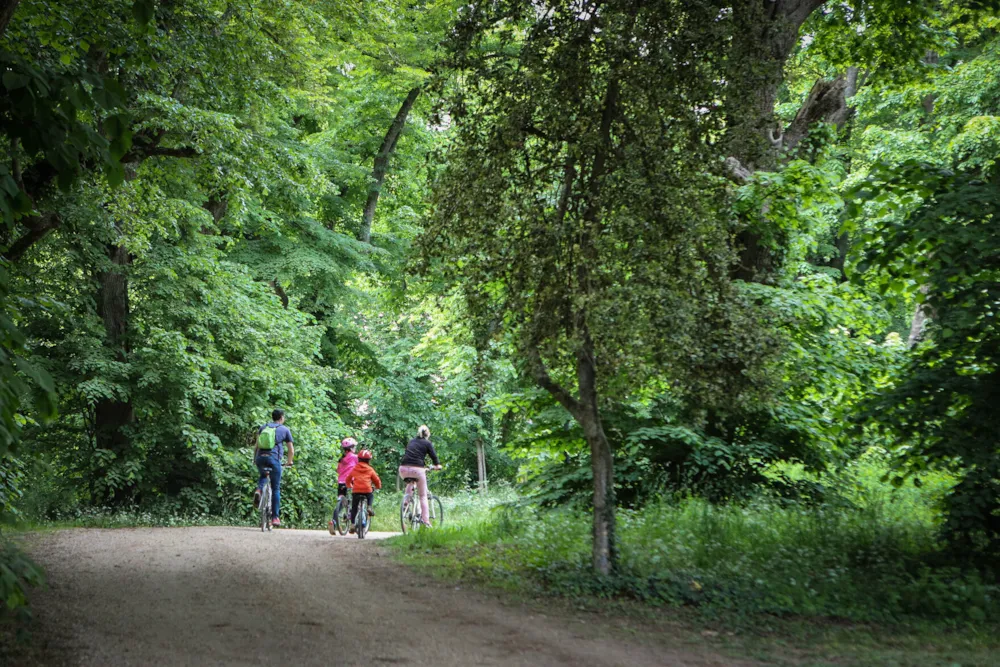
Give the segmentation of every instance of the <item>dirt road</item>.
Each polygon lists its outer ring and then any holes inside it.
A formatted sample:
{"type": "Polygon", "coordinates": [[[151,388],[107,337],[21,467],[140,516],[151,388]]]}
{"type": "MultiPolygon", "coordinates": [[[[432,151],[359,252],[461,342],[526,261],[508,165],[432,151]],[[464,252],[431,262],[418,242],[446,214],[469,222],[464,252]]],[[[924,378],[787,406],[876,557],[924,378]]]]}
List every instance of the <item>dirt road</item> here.
{"type": "Polygon", "coordinates": [[[334,538],[321,531],[278,530],[266,535],[249,528],[211,528],[70,530],[37,536],[29,542],[30,552],[47,570],[48,588],[32,596],[38,622],[35,629],[42,664],[65,665],[372,665],[504,665],[559,666],[733,665],[734,661],[689,649],[667,649],[654,640],[637,641],[592,615],[543,614],[519,605],[506,605],[494,596],[422,577],[390,560],[386,548],[375,539],[334,538]]]}

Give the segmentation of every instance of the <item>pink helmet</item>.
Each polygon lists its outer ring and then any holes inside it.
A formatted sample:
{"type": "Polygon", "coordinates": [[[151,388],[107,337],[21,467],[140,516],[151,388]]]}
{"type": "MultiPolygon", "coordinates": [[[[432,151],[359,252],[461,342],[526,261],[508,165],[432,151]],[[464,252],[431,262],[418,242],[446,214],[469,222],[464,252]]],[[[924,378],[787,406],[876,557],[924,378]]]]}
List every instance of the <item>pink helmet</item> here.
{"type": "Polygon", "coordinates": [[[349,449],[354,447],[358,444],[354,438],[349,437],[341,440],[341,447],[344,449],[349,449]]]}

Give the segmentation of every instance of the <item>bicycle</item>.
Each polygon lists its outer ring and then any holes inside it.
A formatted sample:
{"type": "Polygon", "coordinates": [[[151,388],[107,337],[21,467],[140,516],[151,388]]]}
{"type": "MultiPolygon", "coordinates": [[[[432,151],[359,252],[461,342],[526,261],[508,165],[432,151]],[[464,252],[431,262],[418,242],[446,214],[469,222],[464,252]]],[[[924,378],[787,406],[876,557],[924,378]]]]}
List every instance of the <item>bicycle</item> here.
{"type": "Polygon", "coordinates": [[[350,507],[353,491],[348,489],[346,495],[339,498],[336,504],[333,515],[332,520],[335,529],[341,536],[345,535],[348,531],[350,523],[350,507]]]}
{"type": "Polygon", "coordinates": [[[259,506],[260,516],[260,524],[262,532],[269,531],[272,529],[272,495],[271,480],[270,476],[273,468],[269,466],[263,468],[263,472],[265,476],[265,483],[261,493],[259,506]]]}
{"type": "MultiPolygon", "coordinates": [[[[271,478],[272,466],[266,466],[262,469],[265,476],[265,483],[261,493],[259,508],[260,514],[260,524],[262,532],[271,531],[273,518],[272,507],[272,497],[271,478]]],[[[290,469],[294,464],[283,466],[290,469]]]]}
{"type": "MultiPolygon", "coordinates": [[[[417,530],[425,524],[422,520],[419,497],[414,495],[417,479],[410,477],[403,480],[406,484],[404,495],[401,502],[400,513],[401,529],[404,534],[409,530],[417,530]]],[[[443,507],[439,498],[431,493],[428,487],[428,505],[429,515],[428,520],[432,527],[439,528],[443,523],[443,507]]]]}
{"type": "Polygon", "coordinates": [[[359,502],[354,522],[355,532],[359,539],[364,539],[367,534],[370,524],[370,517],[367,497],[363,497],[359,502]]]}

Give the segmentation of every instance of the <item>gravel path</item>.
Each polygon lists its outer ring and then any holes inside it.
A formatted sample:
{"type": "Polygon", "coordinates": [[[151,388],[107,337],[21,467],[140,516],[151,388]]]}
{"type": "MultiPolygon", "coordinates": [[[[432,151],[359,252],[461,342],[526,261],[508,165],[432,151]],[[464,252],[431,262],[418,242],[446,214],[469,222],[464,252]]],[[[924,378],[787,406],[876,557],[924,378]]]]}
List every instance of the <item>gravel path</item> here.
{"type": "Polygon", "coordinates": [[[493,596],[422,577],[390,560],[376,539],[335,538],[322,531],[278,530],[266,535],[249,528],[208,527],[171,529],[65,530],[32,538],[29,551],[46,569],[49,586],[31,597],[38,622],[34,631],[42,664],[51,665],[342,665],[504,665],[559,666],[733,665],[734,661],[696,651],[666,649],[653,639],[639,641],[589,615],[544,614],[518,605],[506,605],[493,596]]]}

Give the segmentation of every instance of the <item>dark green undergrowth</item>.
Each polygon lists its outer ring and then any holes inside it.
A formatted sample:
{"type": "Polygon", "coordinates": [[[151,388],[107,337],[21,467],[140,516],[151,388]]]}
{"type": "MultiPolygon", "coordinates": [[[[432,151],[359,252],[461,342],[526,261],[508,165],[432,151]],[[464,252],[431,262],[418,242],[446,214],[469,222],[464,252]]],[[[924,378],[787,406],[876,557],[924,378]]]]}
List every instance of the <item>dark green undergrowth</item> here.
{"type": "Polygon", "coordinates": [[[0,535],[0,598],[3,602],[0,606],[0,622],[5,623],[11,622],[20,624],[30,618],[30,612],[27,603],[27,594],[29,589],[43,584],[44,580],[43,572],[24,552],[16,543],[0,535]]]}

